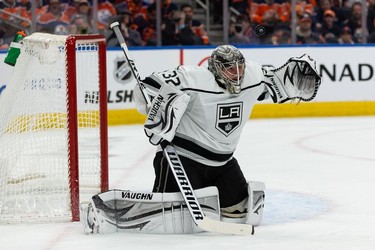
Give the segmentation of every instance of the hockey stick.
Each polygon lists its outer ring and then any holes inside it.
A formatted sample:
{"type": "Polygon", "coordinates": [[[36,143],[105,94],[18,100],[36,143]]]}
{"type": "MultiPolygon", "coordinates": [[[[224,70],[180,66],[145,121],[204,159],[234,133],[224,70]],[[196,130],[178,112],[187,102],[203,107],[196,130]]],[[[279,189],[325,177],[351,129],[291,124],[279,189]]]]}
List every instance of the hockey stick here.
{"type": "MultiPolygon", "coordinates": [[[[195,195],[192,187],[176,151],[173,145],[164,140],[161,144],[162,149],[181,192],[190,213],[195,224],[200,228],[205,231],[219,233],[239,235],[250,235],[254,234],[254,226],[247,224],[240,224],[224,222],[211,219],[204,214],[200,205],[195,195]]],[[[148,106],[152,104],[146,88],[142,82],[140,76],[133,60],[130,54],[124,39],[121,33],[118,22],[114,22],[110,26],[113,31],[114,31],[126,58],[129,63],[132,72],[137,81],[138,84],[148,106]]]]}
{"type": "Polygon", "coordinates": [[[130,53],[120,30],[118,22],[112,22],[114,23],[110,24],[110,28],[113,30],[126,58],[127,62],[128,62],[133,75],[136,79],[139,87],[140,87],[142,95],[146,101],[148,107],[152,106],[151,105],[151,100],[148,94],[145,86],[141,80],[140,75],[135,65],[134,61],[130,55],[130,53]]]}

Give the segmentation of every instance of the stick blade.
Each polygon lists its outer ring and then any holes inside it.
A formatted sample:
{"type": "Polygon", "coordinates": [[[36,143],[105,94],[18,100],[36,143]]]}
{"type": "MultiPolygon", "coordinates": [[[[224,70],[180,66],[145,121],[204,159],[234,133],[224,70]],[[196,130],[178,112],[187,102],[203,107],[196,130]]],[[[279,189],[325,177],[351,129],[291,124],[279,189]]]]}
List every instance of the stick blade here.
{"type": "Polygon", "coordinates": [[[243,224],[229,223],[221,221],[214,220],[209,218],[206,215],[203,220],[201,220],[197,221],[197,225],[202,229],[209,232],[228,234],[250,236],[254,234],[254,226],[249,224],[243,224]]]}

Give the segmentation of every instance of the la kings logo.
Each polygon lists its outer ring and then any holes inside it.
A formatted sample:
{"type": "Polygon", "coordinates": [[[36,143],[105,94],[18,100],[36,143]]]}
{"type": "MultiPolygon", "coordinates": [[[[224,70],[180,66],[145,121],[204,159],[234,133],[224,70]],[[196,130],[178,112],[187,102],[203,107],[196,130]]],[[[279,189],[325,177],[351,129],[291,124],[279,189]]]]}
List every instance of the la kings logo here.
{"type": "Polygon", "coordinates": [[[122,59],[116,59],[115,62],[114,76],[117,82],[124,83],[126,83],[131,77],[131,69],[128,62],[126,60],[122,59]]]}
{"type": "Polygon", "coordinates": [[[241,125],[242,117],[242,102],[237,102],[239,103],[219,104],[217,106],[217,115],[216,124],[215,126],[220,132],[226,136],[229,136],[236,129],[241,125]]]}

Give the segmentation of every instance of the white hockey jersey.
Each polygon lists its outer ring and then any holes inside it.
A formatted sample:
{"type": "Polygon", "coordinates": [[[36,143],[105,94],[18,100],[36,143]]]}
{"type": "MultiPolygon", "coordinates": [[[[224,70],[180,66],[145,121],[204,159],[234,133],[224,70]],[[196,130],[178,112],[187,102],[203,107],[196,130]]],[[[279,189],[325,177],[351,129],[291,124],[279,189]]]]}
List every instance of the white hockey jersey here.
{"type": "MultiPolygon", "coordinates": [[[[172,84],[177,88],[187,93],[190,97],[190,101],[177,129],[173,142],[178,154],[204,164],[211,166],[219,166],[223,165],[232,158],[240,137],[243,127],[248,120],[254,105],[258,98],[267,91],[263,80],[265,80],[261,66],[252,62],[247,62],[246,65],[244,78],[240,94],[231,94],[225,89],[219,86],[213,75],[207,68],[198,66],[180,66],[176,69],[152,74],[144,80],[146,87],[154,92],[158,90],[162,84],[172,84]]],[[[136,86],[134,92],[137,107],[140,112],[145,113],[146,105],[138,86],[136,86]]]]}

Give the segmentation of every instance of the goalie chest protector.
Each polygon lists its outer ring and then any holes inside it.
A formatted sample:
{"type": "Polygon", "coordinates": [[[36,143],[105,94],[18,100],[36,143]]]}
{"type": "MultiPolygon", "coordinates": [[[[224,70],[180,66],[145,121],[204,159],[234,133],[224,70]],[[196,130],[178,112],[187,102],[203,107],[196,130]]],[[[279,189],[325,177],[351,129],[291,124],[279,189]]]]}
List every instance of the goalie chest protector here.
{"type": "Polygon", "coordinates": [[[181,66],[173,71],[167,71],[156,73],[151,76],[153,79],[161,84],[174,84],[176,87],[185,92],[190,96],[190,101],[183,117],[182,118],[173,141],[178,153],[186,157],[191,158],[201,163],[212,166],[219,166],[224,164],[231,159],[240,137],[241,132],[249,117],[253,107],[259,96],[266,91],[263,82],[263,73],[260,65],[248,61],[246,65],[244,78],[240,94],[231,94],[227,91],[218,85],[212,73],[206,67],[192,66],[181,66]]]}

